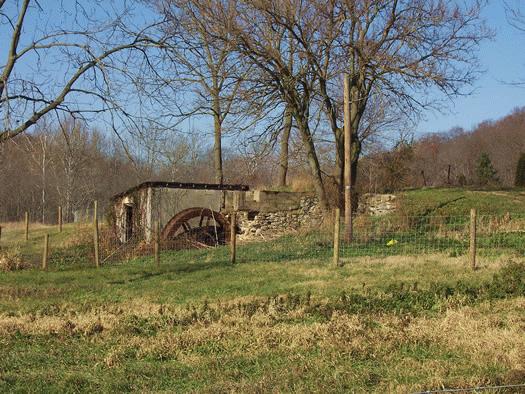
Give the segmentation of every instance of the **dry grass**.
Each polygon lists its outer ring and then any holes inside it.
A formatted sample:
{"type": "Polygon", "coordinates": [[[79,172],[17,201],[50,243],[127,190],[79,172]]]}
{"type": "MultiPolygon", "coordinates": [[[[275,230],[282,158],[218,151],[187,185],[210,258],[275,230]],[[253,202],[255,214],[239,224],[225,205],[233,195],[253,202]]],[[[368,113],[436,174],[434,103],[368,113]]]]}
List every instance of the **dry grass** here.
{"type": "Polygon", "coordinates": [[[289,183],[290,187],[291,190],[295,192],[311,192],[315,190],[313,181],[311,177],[304,175],[297,175],[293,177],[292,178],[289,183]]]}
{"type": "MultiPolygon", "coordinates": [[[[448,305],[442,314],[434,316],[386,315],[370,316],[335,312],[327,320],[310,322],[306,307],[287,311],[279,307],[279,301],[270,303],[267,310],[248,311],[234,305],[249,305],[252,301],[261,299],[244,297],[221,304],[211,304],[196,317],[193,309],[150,303],[143,300],[81,312],[65,309],[55,316],[31,315],[0,317],[0,334],[3,338],[24,335],[36,338],[50,336],[64,339],[83,337],[99,343],[107,343],[106,350],[92,361],[109,370],[118,370],[130,363],[176,363],[192,370],[191,379],[211,378],[200,387],[205,391],[259,392],[264,391],[309,391],[312,383],[315,391],[340,391],[344,389],[372,387],[377,392],[405,392],[440,387],[471,387],[483,384],[516,383],[525,373],[525,343],[523,339],[525,325],[525,298],[488,302],[475,306],[448,305]],[[235,371],[225,371],[220,362],[228,364],[235,360],[241,360],[259,363],[260,372],[252,376],[239,372],[243,379],[234,379],[235,371]]],[[[311,299],[312,303],[328,301],[311,299]]]]}
{"type": "MultiPolygon", "coordinates": [[[[25,224],[22,220],[22,222],[6,222],[0,223],[0,225],[3,229],[8,230],[17,230],[24,231],[25,229],[25,224]]],[[[54,226],[47,225],[37,222],[31,222],[30,225],[30,229],[48,229],[53,227],[54,226]]]]}
{"type": "Polygon", "coordinates": [[[15,248],[16,249],[11,249],[4,251],[0,250],[0,271],[4,271],[4,272],[21,270],[29,267],[29,265],[24,261],[19,249],[15,248]]]}

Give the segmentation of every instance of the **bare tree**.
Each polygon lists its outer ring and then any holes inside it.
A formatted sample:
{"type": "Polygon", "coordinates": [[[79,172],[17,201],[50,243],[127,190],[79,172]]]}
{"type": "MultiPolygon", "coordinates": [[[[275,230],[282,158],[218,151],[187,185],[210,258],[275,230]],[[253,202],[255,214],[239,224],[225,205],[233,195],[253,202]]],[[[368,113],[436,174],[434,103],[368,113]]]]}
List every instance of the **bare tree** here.
{"type": "Polygon", "coordinates": [[[232,2],[227,5],[214,1],[207,2],[203,1],[200,6],[209,31],[224,42],[233,44],[244,61],[258,69],[259,80],[256,87],[270,96],[277,95],[279,100],[292,112],[295,123],[304,145],[315,188],[322,206],[327,208],[328,204],[318,157],[316,151],[310,123],[311,119],[311,109],[314,93],[315,78],[308,63],[304,58],[296,57],[294,52],[289,50],[289,36],[284,28],[275,24],[273,14],[279,12],[283,4],[276,2],[244,2],[238,1],[232,2]],[[289,56],[292,52],[295,61],[290,62],[289,56]]]}
{"type": "Polygon", "coordinates": [[[85,179],[89,177],[89,168],[92,167],[91,159],[93,159],[92,155],[93,145],[96,145],[96,136],[88,130],[84,124],[69,117],[65,122],[59,122],[59,132],[55,133],[54,138],[54,148],[52,153],[55,161],[54,170],[56,178],[55,182],[58,195],[59,203],[64,209],[64,220],[68,222],[73,220],[73,211],[88,204],[90,195],[92,195],[89,184],[85,179]]]}
{"type": "Polygon", "coordinates": [[[32,165],[32,169],[38,176],[40,183],[40,218],[42,223],[45,223],[46,219],[46,208],[48,184],[48,169],[51,163],[52,158],[50,154],[50,141],[51,137],[47,131],[47,126],[43,124],[32,137],[27,136],[25,146],[27,146],[31,154],[29,155],[32,165]]]}
{"type": "MultiPolygon", "coordinates": [[[[525,7],[520,0],[508,0],[504,2],[507,19],[509,23],[513,28],[522,33],[525,33],[525,7]]],[[[523,78],[516,81],[510,82],[513,84],[519,86],[525,86],[525,81],[523,78]]]]}
{"type": "Polygon", "coordinates": [[[370,0],[356,1],[341,0],[325,2],[315,1],[288,1],[289,7],[281,7],[282,12],[272,12],[274,23],[286,29],[296,40],[296,49],[309,63],[317,79],[317,90],[336,143],[337,161],[337,177],[341,186],[344,149],[341,122],[341,74],[347,72],[350,76],[350,124],[352,136],[352,183],[357,181],[357,164],[363,149],[363,144],[373,133],[370,121],[363,124],[364,119],[381,119],[392,125],[391,108],[398,119],[417,117],[421,110],[431,106],[439,107],[441,94],[448,99],[469,92],[463,90],[472,84],[479,72],[476,50],[480,41],[490,37],[492,32],[484,26],[480,13],[485,1],[475,1],[472,5],[463,7],[441,1],[395,0],[374,1],[370,0]],[[388,103],[387,107],[378,107],[377,102],[388,103]]]}
{"type": "Polygon", "coordinates": [[[233,42],[239,52],[266,75],[265,82],[281,95],[281,100],[290,106],[304,143],[309,145],[308,157],[319,196],[324,196],[324,187],[310,127],[312,104],[319,98],[328,123],[334,135],[340,178],[342,165],[341,92],[342,73],[350,74],[351,117],[350,124],[353,137],[352,160],[352,178],[355,183],[358,159],[363,149],[362,123],[370,104],[378,97],[397,106],[398,110],[412,118],[416,117],[422,110],[430,107],[441,108],[440,98],[448,99],[466,93],[480,71],[476,51],[478,44],[493,33],[485,27],[480,13],[485,2],[481,0],[465,7],[437,0],[424,1],[416,0],[347,1],[337,0],[327,2],[291,0],[285,1],[248,1],[239,0],[226,3],[215,1],[201,1],[208,29],[228,43],[233,42]],[[285,56],[289,37],[293,39],[296,64],[293,68],[288,67],[285,56]]]}
{"type": "Polygon", "coordinates": [[[64,2],[52,7],[33,0],[12,1],[4,0],[0,2],[0,37],[8,46],[5,60],[0,66],[0,116],[4,122],[0,132],[0,143],[23,133],[49,113],[66,114],[76,117],[95,115],[99,118],[105,113],[111,113],[110,117],[114,122],[117,117],[134,121],[134,110],[123,106],[132,96],[116,98],[124,87],[140,81],[134,73],[136,64],[141,60],[130,61],[133,57],[142,59],[142,65],[153,66],[148,57],[149,49],[162,47],[162,37],[158,35],[162,21],[145,21],[142,26],[138,26],[133,11],[126,2],[115,2],[110,6],[97,0],[64,2]]]}
{"type": "Polygon", "coordinates": [[[187,93],[177,107],[180,117],[186,119],[196,116],[211,116],[213,120],[213,158],[216,183],[222,184],[224,180],[223,165],[222,140],[225,130],[225,124],[228,120],[232,125],[241,118],[243,113],[240,109],[239,91],[247,71],[238,60],[230,44],[218,40],[211,35],[203,21],[200,8],[195,1],[164,0],[157,6],[170,23],[168,28],[169,36],[169,57],[173,64],[177,80],[176,85],[187,93]]]}

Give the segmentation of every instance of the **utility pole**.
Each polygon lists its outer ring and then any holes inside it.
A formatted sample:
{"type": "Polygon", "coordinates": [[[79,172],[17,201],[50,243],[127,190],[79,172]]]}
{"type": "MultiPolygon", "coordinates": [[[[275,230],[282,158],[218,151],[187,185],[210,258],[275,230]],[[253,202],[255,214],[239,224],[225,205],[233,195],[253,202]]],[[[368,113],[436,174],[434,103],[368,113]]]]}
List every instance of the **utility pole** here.
{"type": "Polygon", "coordinates": [[[344,238],[347,243],[351,242],[353,237],[352,212],[352,192],[351,188],[352,178],[351,170],[352,160],[352,136],[351,129],[350,98],[350,78],[348,74],[345,74],[344,79],[344,200],[345,204],[344,209],[345,214],[344,219],[345,230],[344,231],[344,238]]]}

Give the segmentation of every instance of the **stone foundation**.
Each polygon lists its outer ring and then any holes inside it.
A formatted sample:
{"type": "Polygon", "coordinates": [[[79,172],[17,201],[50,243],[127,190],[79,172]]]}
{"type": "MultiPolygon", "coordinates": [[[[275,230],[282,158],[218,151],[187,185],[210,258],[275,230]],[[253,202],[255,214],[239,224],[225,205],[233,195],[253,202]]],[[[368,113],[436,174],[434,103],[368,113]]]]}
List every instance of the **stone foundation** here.
{"type": "MultiPolygon", "coordinates": [[[[293,193],[288,196],[286,209],[273,210],[267,209],[259,211],[239,210],[237,220],[240,240],[267,239],[275,238],[288,233],[296,231],[302,228],[317,226],[322,222],[323,218],[322,211],[315,196],[293,193]]],[[[283,194],[279,192],[279,198],[283,199],[283,194]]]]}

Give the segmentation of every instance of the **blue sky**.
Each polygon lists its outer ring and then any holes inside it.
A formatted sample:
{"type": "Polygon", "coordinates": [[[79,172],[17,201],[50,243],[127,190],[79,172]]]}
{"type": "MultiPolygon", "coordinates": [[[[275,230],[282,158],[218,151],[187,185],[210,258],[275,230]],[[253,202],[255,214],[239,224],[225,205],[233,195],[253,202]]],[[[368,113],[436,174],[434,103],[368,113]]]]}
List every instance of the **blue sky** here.
{"type": "MultiPolygon", "coordinates": [[[[489,4],[483,12],[489,25],[497,33],[493,40],[484,42],[480,49],[481,66],[487,70],[475,84],[471,95],[458,98],[451,102],[445,112],[428,112],[424,114],[424,119],[417,124],[414,130],[417,136],[427,133],[446,131],[456,126],[469,130],[484,120],[496,119],[504,116],[517,107],[525,106],[525,89],[509,85],[509,82],[519,79],[525,79],[525,33],[518,32],[508,24],[502,0],[490,0],[489,4]]],[[[193,125],[207,129],[207,122],[203,119],[194,119],[193,125]]],[[[43,0],[42,5],[47,9],[53,9],[56,0],[43,0]]],[[[0,54],[3,60],[7,49],[4,45],[0,45],[0,54]]],[[[512,1],[525,2],[525,0],[510,0],[512,1]]],[[[30,23],[36,23],[32,19],[30,23]]]]}
{"type": "Polygon", "coordinates": [[[483,43],[481,47],[480,56],[481,63],[486,71],[476,83],[472,95],[455,99],[453,104],[451,104],[447,113],[427,113],[424,120],[420,122],[416,129],[418,135],[429,132],[446,131],[453,127],[458,126],[468,130],[485,120],[497,119],[509,113],[516,107],[525,106],[525,88],[519,88],[505,83],[525,78],[525,33],[520,33],[509,25],[506,19],[502,0],[491,0],[484,13],[488,23],[496,32],[494,40],[483,43]]]}

